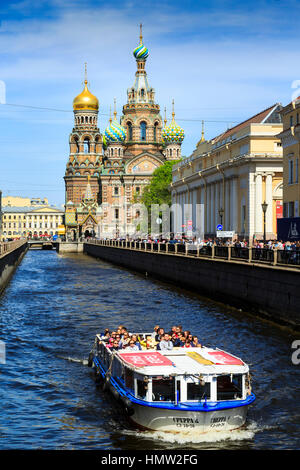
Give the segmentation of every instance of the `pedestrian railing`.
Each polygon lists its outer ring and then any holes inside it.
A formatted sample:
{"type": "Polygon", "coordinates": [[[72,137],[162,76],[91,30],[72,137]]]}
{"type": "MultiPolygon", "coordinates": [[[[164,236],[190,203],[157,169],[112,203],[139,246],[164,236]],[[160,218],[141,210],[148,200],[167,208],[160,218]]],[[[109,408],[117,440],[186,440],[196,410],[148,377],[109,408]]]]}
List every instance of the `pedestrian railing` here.
{"type": "Polygon", "coordinates": [[[290,250],[272,249],[268,248],[208,245],[201,246],[201,245],[189,243],[158,243],[135,241],[101,240],[99,239],[88,239],[84,242],[91,244],[151,252],[200,258],[204,258],[225,260],[235,262],[254,263],[283,266],[296,267],[300,267],[300,249],[290,250]]]}
{"type": "Polygon", "coordinates": [[[7,254],[15,250],[26,243],[27,243],[27,240],[25,239],[21,239],[19,240],[15,240],[8,242],[0,242],[0,256],[6,255],[7,254]]]}

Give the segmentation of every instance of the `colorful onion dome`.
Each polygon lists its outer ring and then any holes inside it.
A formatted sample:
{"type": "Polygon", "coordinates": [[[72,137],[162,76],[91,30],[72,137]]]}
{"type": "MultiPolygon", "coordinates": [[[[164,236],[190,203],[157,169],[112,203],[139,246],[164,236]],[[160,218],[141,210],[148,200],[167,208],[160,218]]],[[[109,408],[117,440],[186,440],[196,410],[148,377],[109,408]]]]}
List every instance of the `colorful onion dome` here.
{"type": "Polygon", "coordinates": [[[105,144],[107,145],[110,143],[123,143],[126,137],[126,130],[119,124],[117,120],[113,120],[106,129],[103,137],[103,141],[105,138],[105,144]]]}
{"type": "Polygon", "coordinates": [[[142,44],[140,44],[134,49],[133,54],[136,59],[145,59],[149,56],[149,52],[147,48],[142,44]]]}
{"type": "Polygon", "coordinates": [[[142,25],[140,25],[140,42],[138,46],[134,49],[133,54],[136,59],[145,59],[149,56],[149,52],[147,48],[144,46],[143,42],[142,29],[142,25]]]}
{"type": "MultiPolygon", "coordinates": [[[[171,123],[167,126],[165,126],[162,130],[162,138],[164,142],[168,144],[171,143],[181,143],[184,139],[185,136],[184,131],[176,122],[175,120],[174,103],[174,99],[172,105],[173,106],[172,117],[171,123]]],[[[166,124],[166,120],[165,118],[165,122],[166,124]]]]}
{"type": "Polygon", "coordinates": [[[162,129],[162,137],[164,142],[167,143],[181,143],[184,139],[185,135],[184,134],[184,130],[179,126],[177,124],[173,118],[171,122],[168,127],[166,127],[162,129]]]}

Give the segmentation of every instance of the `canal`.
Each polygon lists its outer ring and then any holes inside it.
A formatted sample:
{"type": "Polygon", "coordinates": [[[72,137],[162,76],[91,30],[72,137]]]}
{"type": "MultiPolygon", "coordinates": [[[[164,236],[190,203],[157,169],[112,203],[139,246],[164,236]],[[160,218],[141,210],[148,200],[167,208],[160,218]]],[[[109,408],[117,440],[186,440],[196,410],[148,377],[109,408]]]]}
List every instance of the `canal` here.
{"type": "Polygon", "coordinates": [[[248,315],[149,278],[83,255],[59,255],[53,251],[28,251],[0,300],[0,339],[6,343],[6,364],[0,364],[0,404],[0,449],[127,449],[299,449],[300,399],[300,367],[292,364],[292,341],[296,338],[293,334],[248,315]],[[91,370],[87,366],[87,359],[96,333],[107,327],[113,328],[122,323],[131,330],[142,329],[151,331],[156,323],[166,328],[178,323],[198,336],[203,344],[217,346],[239,356],[250,365],[253,378],[253,390],[258,398],[249,410],[247,425],[244,429],[212,435],[199,435],[189,431],[176,434],[138,431],[130,426],[111,398],[94,384],[91,370]]]}

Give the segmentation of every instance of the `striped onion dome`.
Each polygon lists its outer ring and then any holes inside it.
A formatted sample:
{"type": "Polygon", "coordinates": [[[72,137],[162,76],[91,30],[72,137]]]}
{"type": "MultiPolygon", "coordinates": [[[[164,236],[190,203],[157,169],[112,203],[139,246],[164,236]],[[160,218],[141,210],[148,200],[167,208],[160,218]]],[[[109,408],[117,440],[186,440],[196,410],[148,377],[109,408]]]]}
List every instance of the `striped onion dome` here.
{"type": "Polygon", "coordinates": [[[103,142],[106,146],[110,143],[123,143],[126,137],[126,130],[119,124],[117,120],[113,120],[106,129],[103,138],[103,142]]]}
{"type": "Polygon", "coordinates": [[[143,43],[141,43],[134,49],[133,54],[136,59],[145,59],[149,56],[149,52],[147,48],[145,47],[143,43]]]}
{"type": "Polygon", "coordinates": [[[164,128],[162,130],[162,137],[164,142],[168,144],[169,143],[180,143],[184,140],[185,134],[184,136],[184,131],[181,127],[177,125],[174,118],[173,118],[170,124],[164,128]]]}

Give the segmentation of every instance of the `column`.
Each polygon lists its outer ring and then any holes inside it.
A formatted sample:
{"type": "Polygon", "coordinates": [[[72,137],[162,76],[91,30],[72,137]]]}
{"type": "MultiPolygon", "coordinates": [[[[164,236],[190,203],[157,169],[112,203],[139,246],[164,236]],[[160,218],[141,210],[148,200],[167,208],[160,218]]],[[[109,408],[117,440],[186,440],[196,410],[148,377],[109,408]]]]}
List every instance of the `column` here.
{"type": "Polygon", "coordinates": [[[261,205],[263,201],[262,200],[262,177],[261,173],[256,175],[255,184],[255,231],[256,235],[260,235],[263,233],[263,229],[262,225],[263,223],[262,207],[261,205]]]}
{"type": "Polygon", "coordinates": [[[207,196],[206,215],[206,233],[210,233],[211,208],[211,187],[210,183],[207,187],[207,196]]]}
{"type": "Polygon", "coordinates": [[[267,237],[271,236],[273,233],[273,208],[272,187],[272,174],[267,174],[266,179],[266,203],[268,204],[266,214],[266,229],[267,237]]]}
{"type": "Polygon", "coordinates": [[[225,230],[230,230],[230,180],[226,180],[228,181],[225,181],[225,221],[224,219],[225,225],[225,230]]]}
{"type": "Polygon", "coordinates": [[[238,223],[237,210],[238,200],[237,183],[237,179],[235,176],[231,181],[231,230],[237,233],[238,231],[238,223]]]}

